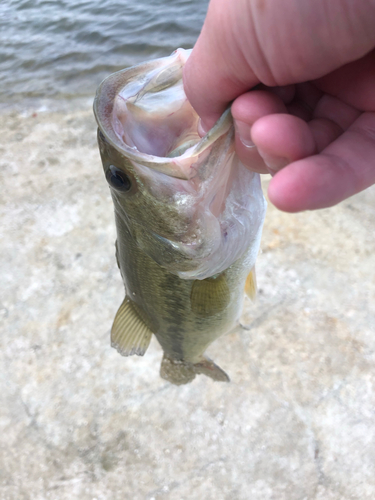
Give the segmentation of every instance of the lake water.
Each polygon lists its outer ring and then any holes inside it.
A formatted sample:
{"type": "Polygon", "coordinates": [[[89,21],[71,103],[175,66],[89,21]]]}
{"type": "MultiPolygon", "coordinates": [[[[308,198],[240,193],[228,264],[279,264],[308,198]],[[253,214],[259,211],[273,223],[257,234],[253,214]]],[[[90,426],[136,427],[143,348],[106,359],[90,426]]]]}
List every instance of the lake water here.
{"type": "Polygon", "coordinates": [[[110,73],[145,60],[167,55],[178,47],[190,48],[194,45],[203,23],[209,0],[90,0],[0,0],[0,107],[11,106],[21,103],[91,96],[102,79],[110,73]]]}

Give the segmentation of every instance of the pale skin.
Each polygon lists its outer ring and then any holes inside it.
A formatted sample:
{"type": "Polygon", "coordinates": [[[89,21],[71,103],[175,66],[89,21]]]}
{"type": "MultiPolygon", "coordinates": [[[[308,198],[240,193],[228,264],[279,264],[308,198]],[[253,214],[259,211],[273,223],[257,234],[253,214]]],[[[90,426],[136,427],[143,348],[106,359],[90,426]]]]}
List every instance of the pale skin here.
{"type": "Polygon", "coordinates": [[[201,118],[202,130],[208,130],[216,121],[231,102],[236,129],[236,150],[243,163],[254,171],[273,174],[268,191],[271,202],[282,211],[293,212],[330,207],[375,183],[375,0],[211,0],[202,32],[184,69],[184,84],[187,97],[201,118]]]}

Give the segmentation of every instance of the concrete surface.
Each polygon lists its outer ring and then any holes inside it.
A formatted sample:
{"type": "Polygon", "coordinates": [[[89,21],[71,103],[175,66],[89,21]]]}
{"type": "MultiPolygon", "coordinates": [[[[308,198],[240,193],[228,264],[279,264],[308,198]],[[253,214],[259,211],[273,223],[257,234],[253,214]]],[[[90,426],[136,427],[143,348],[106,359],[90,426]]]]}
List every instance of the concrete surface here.
{"type": "Polygon", "coordinates": [[[251,327],[219,339],[209,350],[210,356],[231,375],[232,383],[222,385],[200,375],[190,386],[174,387],[158,377],[162,351],[154,339],[145,358],[122,358],[109,345],[109,332],[114,315],[124,295],[114,256],[115,235],[111,201],[100,165],[91,108],[67,112],[2,115],[0,140],[1,190],[1,268],[0,479],[0,498],[8,500],[105,500],[363,500],[375,498],[375,256],[375,188],[370,189],[332,209],[295,215],[282,214],[269,206],[258,265],[259,298],[255,306],[247,301],[243,321],[251,327]]]}

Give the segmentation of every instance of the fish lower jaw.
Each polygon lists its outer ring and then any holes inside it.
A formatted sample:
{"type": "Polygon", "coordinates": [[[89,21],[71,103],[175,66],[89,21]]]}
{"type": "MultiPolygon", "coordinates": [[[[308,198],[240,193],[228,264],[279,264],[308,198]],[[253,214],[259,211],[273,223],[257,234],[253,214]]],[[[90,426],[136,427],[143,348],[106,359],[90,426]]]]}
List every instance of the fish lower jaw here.
{"type": "Polygon", "coordinates": [[[170,270],[180,278],[188,280],[195,279],[201,280],[212,277],[221,273],[227,269],[245,254],[249,249],[249,244],[245,241],[241,244],[237,245],[228,245],[222,242],[222,244],[215,248],[196,256],[191,259],[189,269],[186,265],[184,269],[181,267],[175,266],[175,270],[170,270]]]}
{"type": "Polygon", "coordinates": [[[182,279],[189,280],[197,279],[201,280],[212,277],[222,272],[243,256],[247,249],[247,245],[242,248],[236,247],[229,248],[222,245],[215,248],[205,246],[199,249],[195,249],[189,246],[184,247],[180,244],[174,253],[170,248],[164,257],[160,254],[156,255],[154,252],[149,254],[158,264],[177,276],[182,279]]]}

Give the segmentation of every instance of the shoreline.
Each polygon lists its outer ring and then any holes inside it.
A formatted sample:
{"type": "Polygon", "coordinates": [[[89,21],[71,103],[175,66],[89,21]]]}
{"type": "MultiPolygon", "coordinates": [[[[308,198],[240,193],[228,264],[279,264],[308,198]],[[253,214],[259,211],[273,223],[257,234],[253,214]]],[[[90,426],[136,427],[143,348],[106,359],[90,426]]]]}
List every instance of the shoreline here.
{"type": "Polygon", "coordinates": [[[33,113],[55,113],[53,112],[69,113],[80,110],[83,111],[91,106],[91,109],[95,96],[95,92],[92,94],[85,96],[67,98],[63,97],[59,98],[24,98],[18,101],[0,101],[0,115],[19,114],[23,116],[27,116],[33,113]]]}

